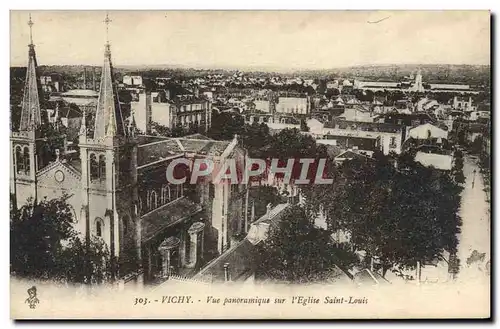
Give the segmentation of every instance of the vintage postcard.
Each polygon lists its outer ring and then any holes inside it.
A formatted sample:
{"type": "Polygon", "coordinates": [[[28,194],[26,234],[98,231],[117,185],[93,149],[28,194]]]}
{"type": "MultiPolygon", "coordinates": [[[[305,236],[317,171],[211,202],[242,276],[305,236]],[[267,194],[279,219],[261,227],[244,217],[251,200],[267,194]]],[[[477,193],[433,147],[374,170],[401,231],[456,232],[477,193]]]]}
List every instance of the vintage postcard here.
{"type": "Polygon", "coordinates": [[[491,220],[491,124],[490,11],[35,11],[10,12],[10,232],[11,318],[18,319],[341,319],[490,318],[491,220]]]}

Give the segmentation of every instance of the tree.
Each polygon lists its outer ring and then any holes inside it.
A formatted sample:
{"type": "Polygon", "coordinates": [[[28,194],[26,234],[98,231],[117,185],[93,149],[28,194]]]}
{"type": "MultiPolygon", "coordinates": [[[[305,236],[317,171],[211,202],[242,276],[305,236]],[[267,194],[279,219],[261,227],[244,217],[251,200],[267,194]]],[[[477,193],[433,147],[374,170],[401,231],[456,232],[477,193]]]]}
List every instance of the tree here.
{"type": "Polygon", "coordinates": [[[471,152],[475,154],[481,154],[481,153],[483,149],[483,136],[479,135],[474,139],[474,140],[471,145],[471,152]]]}
{"type": "Polygon", "coordinates": [[[250,125],[246,123],[241,133],[241,141],[243,145],[248,152],[248,156],[256,158],[260,158],[264,149],[268,146],[272,139],[269,128],[265,123],[260,123],[254,122],[250,125]]]}
{"type": "Polygon", "coordinates": [[[381,260],[383,273],[392,266],[403,268],[414,268],[418,262],[424,264],[442,256],[445,250],[451,253],[455,252],[458,242],[456,236],[460,231],[461,220],[458,214],[461,188],[451,178],[447,173],[443,173],[431,168],[425,168],[407,156],[399,157],[396,168],[388,156],[378,155],[372,160],[354,159],[346,162],[339,168],[339,172],[334,184],[330,189],[319,186],[312,186],[306,197],[306,209],[313,209],[321,206],[325,213],[329,229],[334,230],[339,229],[350,233],[352,246],[356,250],[364,250],[367,254],[367,258],[376,257],[381,260]]]}
{"type": "Polygon", "coordinates": [[[151,122],[151,126],[153,133],[153,134],[161,136],[169,137],[172,135],[172,131],[167,127],[156,122],[151,122]]]}
{"type": "Polygon", "coordinates": [[[56,278],[60,277],[64,274],[64,270],[59,268],[58,264],[57,255],[62,251],[62,241],[68,240],[74,237],[75,233],[71,226],[73,214],[64,199],[44,200],[34,206],[32,199],[18,211],[12,214],[17,217],[11,217],[11,270],[18,275],[25,277],[52,278],[56,278]]]}
{"type": "Polygon", "coordinates": [[[303,209],[298,206],[294,206],[286,211],[282,220],[275,226],[271,226],[269,236],[258,249],[258,268],[256,273],[260,276],[283,282],[296,283],[307,283],[322,282],[333,279],[340,271],[335,267],[351,267],[357,260],[356,256],[344,250],[339,251],[333,244],[328,232],[315,227],[303,209]],[[341,253],[343,258],[338,257],[341,253]]]}
{"type": "Polygon", "coordinates": [[[229,112],[225,112],[219,113],[213,110],[212,119],[212,123],[211,127],[208,132],[208,136],[214,139],[219,140],[229,140],[233,139],[234,135],[240,134],[245,124],[243,116],[237,113],[229,112]]]}
{"type": "Polygon", "coordinates": [[[66,202],[67,196],[59,198],[50,200],[44,199],[35,205],[31,199],[18,210],[13,203],[11,214],[10,230],[11,238],[11,272],[17,276],[28,278],[48,279],[69,282],[84,282],[87,273],[91,275],[86,281],[101,282],[106,276],[107,270],[107,252],[100,241],[92,240],[88,251],[85,247],[77,233],[73,228],[74,213],[72,209],[66,202]],[[89,273],[85,269],[85,264],[89,264],[93,271],[89,273]],[[85,262],[87,255],[89,262],[85,262]]]}
{"type": "Polygon", "coordinates": [[[454,164],[454,166],[452,170],[452,174],[454,178],[456,183],[463,184],[465,181],[465,177],[463,173],[464,162],[463,157],[463,153],[460,151],[456,151],[454,154],[455,159],[454,164]]]}
{"type": "Polygon", "coordinates": [[[90,248],[87,254],[84,241],[79,236],[75,236],[69,240],[68,245],[62,249],[58,263],[65,271],[64,279],[68,282],[77,283],[87,283],[86,276],[87,270],[85,267],[85,262],[83,261],[88,255],[90,266],[90,283],[102,283],[109,280],[111,268],[109,258],[109,252],[107,247],[101,238],[93,236],[90,241],[90,248]]]}

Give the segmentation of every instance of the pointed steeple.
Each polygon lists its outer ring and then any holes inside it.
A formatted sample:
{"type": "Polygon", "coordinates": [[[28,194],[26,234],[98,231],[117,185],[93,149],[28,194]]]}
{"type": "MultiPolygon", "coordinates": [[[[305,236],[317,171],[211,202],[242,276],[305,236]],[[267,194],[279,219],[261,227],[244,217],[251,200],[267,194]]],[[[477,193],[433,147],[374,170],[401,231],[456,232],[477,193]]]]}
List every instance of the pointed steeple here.
{"type": "MultiPolygon", "coordinates": [[[[124,125],[116,87],[113,76],[113,72],[111,58],[111,53],[109,41],[107,41],[105,45],[104,62],[102,70],[101,81],[95,120],[94,139],[101,139],[107,136],[126,136],[126,131],[124,125]]],[[[107,14],[104,22],[106,23],[106,35],[108,30],[108,25],[111,21],[107,14]]]]}
{"type": "Polygon", "coordinates": [[[30,33],[29,56],[24,90],[21,113],[19,131],[31,131],[40,126],[41,124],[41,110],[40,105],[41,89],[37,74],[37,61],[32,36],[32,27],[34,24],[31,19],[31,15],[30,13],[28,24],[30,28],[30,33]]]}

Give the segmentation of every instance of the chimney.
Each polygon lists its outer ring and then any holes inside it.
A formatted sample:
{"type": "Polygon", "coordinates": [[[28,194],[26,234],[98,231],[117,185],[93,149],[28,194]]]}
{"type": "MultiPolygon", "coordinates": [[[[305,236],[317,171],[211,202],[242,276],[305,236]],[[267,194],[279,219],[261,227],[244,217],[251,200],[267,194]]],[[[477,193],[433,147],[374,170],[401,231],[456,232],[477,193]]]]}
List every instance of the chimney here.
{"type": "Polygon", "coordinates": [[[225,263],[224,266],[224,280],[225,282],[229,282],[230,281],[229,272],[229,263],[225,263]]]}

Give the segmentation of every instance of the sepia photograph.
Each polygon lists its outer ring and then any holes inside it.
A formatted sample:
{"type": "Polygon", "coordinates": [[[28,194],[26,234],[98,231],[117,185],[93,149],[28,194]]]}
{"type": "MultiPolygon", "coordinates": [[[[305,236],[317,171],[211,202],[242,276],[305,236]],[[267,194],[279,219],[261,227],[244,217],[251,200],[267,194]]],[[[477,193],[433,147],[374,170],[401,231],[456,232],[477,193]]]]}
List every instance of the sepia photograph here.
{"type": "Polygon", "coordinates": [[[307,11],[10,10],[10,226],[10,315],[12,319],[403,319],[491,319],[491,141],[492,137],[491,14],[488,10],[394,11],[307,11]]]}

